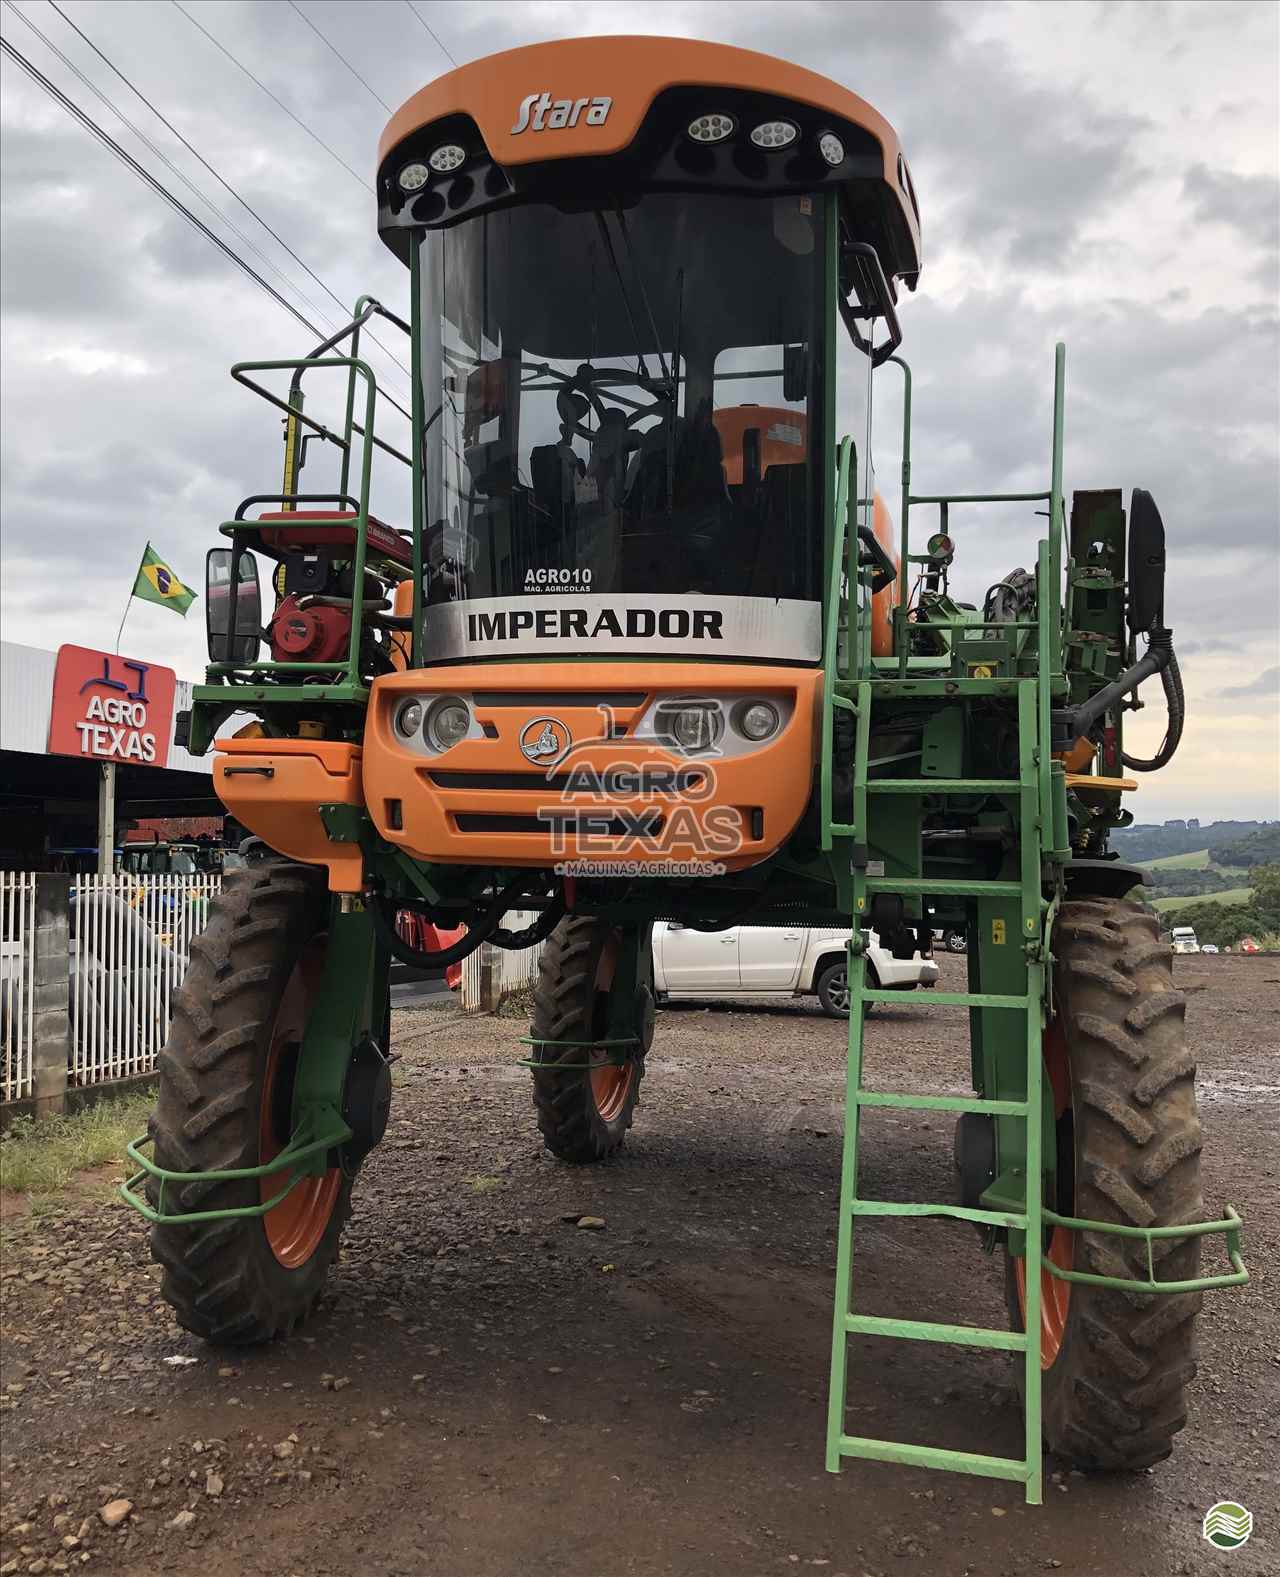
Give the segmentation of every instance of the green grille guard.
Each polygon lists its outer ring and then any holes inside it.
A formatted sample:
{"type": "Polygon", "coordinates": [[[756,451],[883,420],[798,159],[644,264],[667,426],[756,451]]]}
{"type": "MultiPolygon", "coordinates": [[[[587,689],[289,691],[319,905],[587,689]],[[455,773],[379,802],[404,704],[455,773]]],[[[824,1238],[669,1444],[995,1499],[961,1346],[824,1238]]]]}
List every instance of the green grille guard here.
{"type": "Polygon", "coordinates": [[[1047,1224],[1073,1230],[1142,1240],[1146,1246],[1148,1279],[1144,1280],[1109,1276],[1059,1267],[1042,1255],[1042,1269],[1059,1280],[1130,1292],[1168,1295],[1242,1285],[1249,1281],[1249,1274],[1242,1257],[1240,1243],[1243,1221],[1232,1205],[1227,1204],[1223,1218],[1205,1222],[1149,1227],[1136,1227],[1060,1215],[1047,1207],[1042,1209],[1042,1219],[1047,1224]],[[1157,1281],[1152,1246],[1155,1240],[1205,1236],[1224,1233],[1232,1273],[1172,1281],[1157,1281]]]}
{"type": "Polygon", "coordinates": [[[120,1185],[120,1192],[126,1202],[147,1220],[158,1225],[187,1225],[203,1222],[263,1216],[280,1203],[310,1171],[304,1164],[319,1154],[342,1145],[351,1137],[351,1129],[340,1123],[316,1139],[300,1133],[269,1162],[253,1167],[186,1172],[164,1168],[142,1153],[141,1146],[151,1142],[145,1134],[127,1144],[128,1157],[141,1168],[120,1185]],[[166,1185],[193,1182],[218,1183],[268,1177],[291,1168],[295,1169],[287,1184],[269,1199],[258,1204],[191,1212],[167,1211],[165,1207],[166,1185]],[[148,1176],[159,1180],[160,1187],[156,1208],[137,1190],[148,1176]]]}

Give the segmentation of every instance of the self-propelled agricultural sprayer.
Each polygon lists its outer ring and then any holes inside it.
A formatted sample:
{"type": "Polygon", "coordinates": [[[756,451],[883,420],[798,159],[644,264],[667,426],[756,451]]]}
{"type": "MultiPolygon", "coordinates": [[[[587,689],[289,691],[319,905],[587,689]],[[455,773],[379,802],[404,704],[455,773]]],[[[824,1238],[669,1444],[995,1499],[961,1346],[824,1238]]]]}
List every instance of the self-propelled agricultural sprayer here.
{"type": "Polygon", "coordinates": [[[1085,1468],[1138,1468],[1169,1454],[1194,1366],[1194,1318],[1204,1289],[1244,1281],[1237,1214],[1204,1212],[1192,1055],[1155,916],[1125,895],[1142,879],[1107,849],[1133,772],[1163,766],[1178,745],[1184,702],[1163,606],[1164,528],[1149,493],[1062,492],[1063,350],[1057,352],[1047,481],[1029,494],[981,496],[913,493],[910,394],[896,303],[920,278],[920,213],[894,129],[865,101],[815,73],[738,48],[640,36],[541,44],[463,66],[427,86],[392,117],[376,170],[380,236],[409,270],[407,319],[364,297],[348,327],[297,361],[241,363],[232,372],[284,415],[284,487],[243,501],[208,562],[210,666],[188,717],[191,750],[214,750],[217,793],[259,842],[218,898],[178,999],[147,1153],[127,1191],[151,1221],[166,1294],[183,1326],[214,1342],[257,1342],[290,1332],[321,1292],[362,1166],[388,1121],[388,961],[448,965],[481,945],[544,948],[526,1056],[544,1143],[565,1162],[599,1162],[623,1145],[654,1034],[651,924],[853,927],[831,961],[851,1002],[827,1464],[863,1456],[1009,1478],[1040,1500],[1043,1444],[1085,1468]],[[1020,1356],[1026,1424],[1024,1456],[1010,1459],[867,1438],[846,1429],[846,1349],[866,1334],[1003,1349],[1020,1356]],[[885,997],[866,962],[866,935],[908,958],[939,926],[968,935],[968,987],[933,999],[969,1009],[972,1095],[864,1088],[863,1010],[885,997]],[[1008,1330],[860,1314],[851,1295],[857,1220],[945,1216],[971,1225],[1004,1262],[1008,1330]],[[859,1115],[882,1106],[955,1114],[958,1197],[947,1203],[877,1201],[859,1191],[859,1115]],[[971,602],[953,590],[956,524],[1011,503],[1046,517],[1035,553],[971,602]],[[376,428],[386,400],[359,346],[373,319],[406,335],[412,371],[409,437],[402,450],[376,428]],[[884,378],[903,381],[902,490],[897,528],[873,486],[871,392],[884,378]],[[1141,681],[1161,677],[1170,729],[1155,760],[1125,754],[1124,721],[1141,681]],[[373,514],[374,451],[407,466],[409,528],[373,514]],[[344,421],[326,426],[305,401],[326,376],[345,390],[344,421]],[[337,474],[332,492],[306,490],[303,463],[329,452],[337,474]],[[1203,1235],[1225,1235],[1229,1270],[1200,1274],[1203,1235]],[[269,614],[258,589],[258,560],[274,564],[269,614]]]}

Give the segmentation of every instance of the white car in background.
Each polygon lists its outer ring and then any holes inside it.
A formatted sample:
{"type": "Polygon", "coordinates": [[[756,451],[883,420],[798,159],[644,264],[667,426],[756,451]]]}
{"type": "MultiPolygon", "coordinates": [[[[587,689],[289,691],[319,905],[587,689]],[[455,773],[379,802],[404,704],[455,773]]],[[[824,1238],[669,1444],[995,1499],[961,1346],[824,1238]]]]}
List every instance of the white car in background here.
{"type": "MultiPolygon", "coordinates": [[[[790,996],[815,995],[825,1013],[839,1018],[849,1014],[849,995],[846,952],[851,933],[848,929],[741,926],[711,933],[660,920],[653,929],[654,983],[659,1000],[696,998],[733,993],[770,993],[790,996]]],[[[936,985],[939,973],[937,963],[917,952],[911,959],[895,959],[872,932],[867,961],[870,982],[879,989],[907,991],[936,985]]]]}

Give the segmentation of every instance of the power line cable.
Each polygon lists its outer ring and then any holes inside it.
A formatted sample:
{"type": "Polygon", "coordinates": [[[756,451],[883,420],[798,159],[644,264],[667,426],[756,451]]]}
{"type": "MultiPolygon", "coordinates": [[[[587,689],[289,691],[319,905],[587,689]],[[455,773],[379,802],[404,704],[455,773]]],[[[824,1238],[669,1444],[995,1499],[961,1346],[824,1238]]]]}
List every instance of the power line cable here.
{"type": "Polygon", "coordinates": [[[86,112],[48,78],[9,40],[0,36],[0,50],[7,54],[59,104],[97,138],[146,184],[167,202],[309,331],[318,335],[322,332],[296,307],[213,231],[86,112]]]}
{"type": "MultiPolygon", "coordinates": [[[[313,335],[325,339],[323,332],[205,223],[178,197],[136,159],[90,115],[40,71],[9,39],[0,36],[0,50],[9,56],[58,103],[144,182],[313,335]]],[[[408,415],[398,403],[384,392],[384,398],[408,415]]]]}
{"type": "Polygon", "coordinates": [[[457,67],[458,63],[447,47],[410,0],[403,1],[449,61],[452,66],[457,67]]]}
{"type": "MultiPolygon", "coordinates": [[[[151,112],[209,173],[336,304],[346,315],[351,308],[296,252],[290,245],[221,174],[137,86],[115,64],[104,52],[67,14],[55,0],[48,0],[51,7],[109,69],[151,112]]],[[[369,339],[375,344],[408,376],[410,370],[382,341],[366,330],[369,339]]],[[[38,31],[23,13],[18,12],[33,30],[38,31]]],[[[12,0],[5,0],[6,4],[12,5],[12,0]]]]}
{"type": "Polygon", "coordinates": [[[303,12],[295,0],[287,0],[290,6],[325,46],[341,63],[347,70],[388,113],[392,113],[392,108],[336,47],[329,40],[314,21],[303,12]]]}
{"type": "Polygon", "coordinates": [[[263,82],[256,76],[224,45],[211,33],[181,4],[181,0],[170,0],[176,9],[210,42],[282,110],[314,141],[322,148],[368,191],[373,194],[373,187],[331,147],[321,138],[263,82]]]}
{"type": "Polygon", "coordinates": [[[213,214],[223,222],[242,243],[258,256],[266,267],[288,288],[296,291],[304,303],[321,317],[322,322],[329,322],[315,302],[306,297],[288,277],[281,272],[267,255],[214,204],[159,147],[104,94],[12,0],[3,0],[4,5],[25,24],[74,76],[164,164],[213,214]]]}

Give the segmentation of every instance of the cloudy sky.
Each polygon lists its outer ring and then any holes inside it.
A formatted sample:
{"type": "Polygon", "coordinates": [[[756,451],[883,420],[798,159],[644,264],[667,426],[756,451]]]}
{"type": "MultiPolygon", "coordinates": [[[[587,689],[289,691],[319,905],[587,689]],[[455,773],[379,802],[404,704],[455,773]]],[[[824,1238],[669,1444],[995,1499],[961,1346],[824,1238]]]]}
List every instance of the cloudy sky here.
{"type": "MultiPolygon", "coordinates": [[[[416,2],[419,13],[458,63],[524,43],[582,34],[662,33],[724,41],[784,56],[834,77],[872,101],[897,126],[909,155],[925,223],[925,275],[901,313],[917,382],[914,481],[919,491],[1023,491],[1047,485],[1053,342],[1068,342],[1067,487],[1147,486],[1164,512],[1171,562],[1167,611],[1183,661],[1191,714],[1180,757],[1130,802],[1139,818],[1280,815],[1280,651],[1277,646],[1280,389],[1279,9],[1273,3],[742,3],[416,2]]],[[[12,641],[110,646],[146,539],[194,582],[217,523],[244,494],[279,486],[279,433],[269,411],[227,378],[231,361],[299,355],[307,333],[6,58],[3,64],[3,636],[12,641]]],[[[407,276],[376,239],[371,191],[377,137],[392,108],[450,63],[408,4],[388,0],[183,0],[192,20],[169,0],[60,0],[62,10],[324,282],[311,279],[142,104],[46,0],[3,0],[0,31],[306,313],[328,325],[363,290],[406,312],[407,276]],[[102,92],[223,216],[218,218],[92,90],[102,92]],[[257,86],[195,23],[253,71],[257,86]]],[[[1034,561],[1034,515],[977,511],[952,518],[963,562],[958,589],[977,598],[997,572],[1034,561]]],[[[134,603],[123,648],[197,676],[203,653],[203,620],[134,603]]],[[[895,474],[895,371],[878,394],[877,461],[882,483],[895,474]]],[[[1154,748],[1163,729],[1158,684],[1129,748],[1154,748]]],[[[374,349],[391,389],[408,390],[404,370],[374,349]]],[[[380,335],[403,363],[409,356],[390,328],[380,335]]]]}

